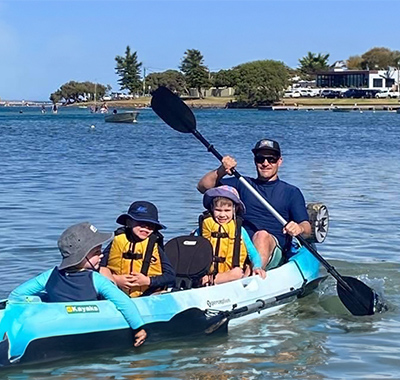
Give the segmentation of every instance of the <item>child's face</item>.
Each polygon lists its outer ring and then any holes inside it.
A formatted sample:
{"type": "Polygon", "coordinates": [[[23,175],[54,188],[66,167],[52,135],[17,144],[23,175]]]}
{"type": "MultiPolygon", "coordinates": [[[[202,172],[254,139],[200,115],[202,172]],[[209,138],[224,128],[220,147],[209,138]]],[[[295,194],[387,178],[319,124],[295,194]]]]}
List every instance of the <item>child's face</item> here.
{"type": "Polygon", "coordinates": [[[232,205],[222,204],[224,205],[218,204],[214,206],[213,211],[213,216],[215,220],[217,223],[222,224],[230,222],[233,218],[234,210],[232,205]]]}
{"type": "Polygon", "coordinates": [[[132,225],[133,223],[132,231],[135,236],[141,240],[145,240],[147,238],[152,234],[155,229],[155,225],[151,223],[147,222],[139,221],[133,221],[132,225]]]}
{"type": "Polygon", "coordinates": [[[81,264],[83,269],[99,269],[101,260],[104,255],[102,253],[101,249],[101,245],[99,245],[91,250],[86,256],[84,260],[81,264]]]}

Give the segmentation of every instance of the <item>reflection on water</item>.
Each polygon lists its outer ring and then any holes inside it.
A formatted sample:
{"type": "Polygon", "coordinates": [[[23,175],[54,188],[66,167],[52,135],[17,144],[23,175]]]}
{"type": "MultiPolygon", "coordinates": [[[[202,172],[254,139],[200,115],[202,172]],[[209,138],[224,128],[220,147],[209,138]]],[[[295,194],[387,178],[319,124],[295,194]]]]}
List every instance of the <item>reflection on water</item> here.
{"type": "MultiPolygon", "coordinates": [[[[358,277],[384,294],[391,307],[386,314],[359,318],[351,316],[337,299],[334,279],[328,279],[315,294],[285,308],[276,315],[253,320],[233,326],[227,335],[147,346],[137,350],[88,357],[1,372],[1,378],[14,380],[61,379],[331,379],[398,378],[400,346],[400,319],[398,315],[400,284],[400,257],[397,253],[400,241],[400,204],[398,193],[400,178],[400,142],[399,115],[392,113],[372,113],[290,112],[272,113],[249,110],[198,110],[196,114],[199,130],[223,154],[236,156],[241,174],[254,174],[250,150],[257,140],[267,136],[280,141],[284,157],[281,178],[300,187],[308,201],[319,201],[328,205],[331,221],[327,242],[317,248],[341,274],[358,277]]],[[[91,115],[85,110],[61,109],[57,115],[41,115],[38,110],[30,109],[22,114],[0,109],[0,260],[1,280],[0,297],[6,297],[10,290],[21,282],[59,262],[56,241],[61,232],[72,223],[89,220],[102,229],[114,230],[116,217],[134,200],[145,199],[157,204],[162,222],[167,225],[166,239],[188,232],[196,226],[198,214],[202,211],[201,196],[195,189],[198,179],[207,171],[217,167],[218,163],[193,136],[178,133],[166,126],[149,110],[143,110],[136,125],[105,124],[102,115],[91,115]]]]}

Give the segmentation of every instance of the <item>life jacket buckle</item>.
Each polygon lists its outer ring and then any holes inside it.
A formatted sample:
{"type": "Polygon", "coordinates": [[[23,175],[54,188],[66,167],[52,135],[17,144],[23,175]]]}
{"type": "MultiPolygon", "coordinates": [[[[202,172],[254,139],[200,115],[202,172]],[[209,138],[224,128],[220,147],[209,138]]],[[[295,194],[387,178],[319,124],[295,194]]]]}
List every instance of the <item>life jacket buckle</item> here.
{"type": "Polygon", "coordinates": [[[229,237],[228,233],[224,232],[213,231],[212,233],[211,231],[211,236],[214,238],[227,238],[229,237]]]}
{"type": "Polygon", "coordinates": [[[224,263],[226,260],[226,258],[224,257],[215,256],[214,254],[213,258],[213,262],[220,263],[224,263]]]}
{"type": "Polygon", "coordinates": [[[138,253],[134,253],[129,251],[123,253],[123,257],[124,259],[133,260],[138,260],[143,258],[143,254],[138,253]]]}

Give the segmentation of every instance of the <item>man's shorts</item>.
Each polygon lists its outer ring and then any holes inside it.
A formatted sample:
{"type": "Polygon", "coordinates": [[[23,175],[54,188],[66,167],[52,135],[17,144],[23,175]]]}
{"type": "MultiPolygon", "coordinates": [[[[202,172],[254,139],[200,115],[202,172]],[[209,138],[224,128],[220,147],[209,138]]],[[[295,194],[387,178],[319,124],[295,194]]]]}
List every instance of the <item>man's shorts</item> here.
{"type": "Polygon", "coordinates": [[[272,269],[277,267],[281,265],[283,260],[283,252],[276,237],[272,235],[271,235],[274,239],[276,243],[276,245],[272,253],[271,258],[267,266],[266,265],[266,270],[272,269]]]}

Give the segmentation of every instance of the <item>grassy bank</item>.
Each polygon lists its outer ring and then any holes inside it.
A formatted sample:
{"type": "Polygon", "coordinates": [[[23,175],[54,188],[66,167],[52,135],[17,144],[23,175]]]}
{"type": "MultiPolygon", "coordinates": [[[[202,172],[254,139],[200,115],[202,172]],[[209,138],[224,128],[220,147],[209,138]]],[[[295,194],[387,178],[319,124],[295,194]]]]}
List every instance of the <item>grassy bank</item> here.
{"type": "MultiPolygon", "coordinates": [[[[225,108],[226,104],[231,101],[235,101],[233,97],[209,97],[202,99],[190,99],[185,101],[190,107],[205,108],[225,108]]],[[[108,108],[120,107],[127,108],[136,108],[149,107],[150,105],[151,97],[140,97],[140,98],[129,100],[117,100],[102,102],[98,102],[96,106],[100,106],[104,103],[107,104],[108,108]]],[[[95,103],[88,102],[84,105],[90,106],[95,103]]]]}
{"type": "MultiPolygon", "coordinates": [[[[383,106],[395,106],[400,104],[398,99],[336,99],[314,98],[283,98],[274,105],[291,106],[327,106],[332,104],[339,106],[350,106],[355,104],[360,105],[383,106]]],[[[225,108],[228,102],[235,101],[234,97],[209,97],[202,99],[196,99],[184,100],[190,107],[199,108],[225,108]]],[[[109,109],[116,107],[121,108],[136,108],[149,107],[151,98],[149,97],[142,97],[137,99],[127,100],[118,100],[103,102],[106,103],[109,109]]],[[[91,107],[94,103],[89,102],[84,104],[91,107]]],[[[97,105],[101,106],[102,102],[98,102],[97,105]]],[[[76,105],[83,105],[81,103],[76,105]]]]}

